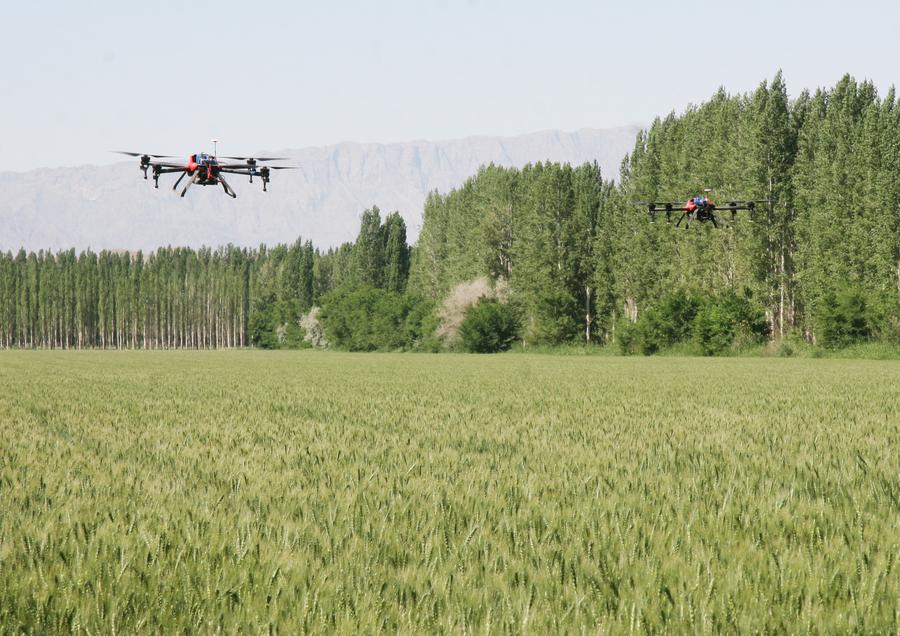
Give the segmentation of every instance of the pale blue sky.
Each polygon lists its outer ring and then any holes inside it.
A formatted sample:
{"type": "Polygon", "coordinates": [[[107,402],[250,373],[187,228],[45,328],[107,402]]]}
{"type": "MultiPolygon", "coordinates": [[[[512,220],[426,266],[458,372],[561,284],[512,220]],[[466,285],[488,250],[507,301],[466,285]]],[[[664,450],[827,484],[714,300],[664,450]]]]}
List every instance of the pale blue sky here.
{"type": "Polygon", "coordinates": [[[220,137],[222,155],[351,141],[394,141],[516,134],[551,128],[607,127],[651,121],[654,116],[704,100],[720,85],[732,92],[748,91],[782,67],[791,92],[834,84],[844,72],[873,80],[882,92],[896,82],[900,48],[900,2],[866,0],[805,2],[780,1],[736,2],[697,0],[616,2],[471,0],[467,2],[396,0],[373,2],[190,1],[184,2],[52,1],[4,2],[0,15],[0,171],[117,161],[107,150],[117,148],[183,155],[209,146],[209,137],[220,137]]]}

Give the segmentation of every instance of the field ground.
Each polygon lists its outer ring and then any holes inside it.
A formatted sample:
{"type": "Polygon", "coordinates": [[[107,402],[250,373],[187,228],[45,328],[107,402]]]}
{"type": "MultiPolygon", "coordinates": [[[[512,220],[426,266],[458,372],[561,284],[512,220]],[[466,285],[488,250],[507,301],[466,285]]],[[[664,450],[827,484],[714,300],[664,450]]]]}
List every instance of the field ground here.
{"type": "Polygon", "coordinates": [[[891,361],[362,354],[265,352],[5,352],[0,352],[0,632],[150,633],[379,631],[578,632],[745,632],[898,633],[900,613],[900,364],[891,361]]]}

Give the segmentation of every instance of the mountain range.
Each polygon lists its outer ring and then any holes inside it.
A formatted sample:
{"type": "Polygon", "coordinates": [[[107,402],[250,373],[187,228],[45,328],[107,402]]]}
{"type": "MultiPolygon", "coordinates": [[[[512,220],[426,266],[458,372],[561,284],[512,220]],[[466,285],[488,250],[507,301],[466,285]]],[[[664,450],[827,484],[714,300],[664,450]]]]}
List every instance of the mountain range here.
{"type": "Polygon", "coordinates": [[[639,126],[606,129],[582,129],[574,132],[546,131],[511,137],[474,137],[444,141],[419,141],[386,144],[346,142],[330,146],[277,151],[302,170],[274,172],[267,194],[256,179],[252,185],[234,174],[229,180],[239,198],[227,198],[220,187],[195,187],[182,200],[171,189],[178,175],[163,175],[158,190],[142,178],[137,159],[108,166],[83,166],[0,173],[0,250],[77,249],[154,249],[159,246],[245,245],[288,243],[302,236],[323,249],[356,238],[361,212],[375,204],[385,213],[396,210],[405,218],[411,243],[418,236],[425,197],[433,190],[443,191],[459,186],[485,163],[519,167],[527,163],[548,160],[577,164],[596,160],[607,177],[617,177],[621,160],[632,149],[639,126]]]}

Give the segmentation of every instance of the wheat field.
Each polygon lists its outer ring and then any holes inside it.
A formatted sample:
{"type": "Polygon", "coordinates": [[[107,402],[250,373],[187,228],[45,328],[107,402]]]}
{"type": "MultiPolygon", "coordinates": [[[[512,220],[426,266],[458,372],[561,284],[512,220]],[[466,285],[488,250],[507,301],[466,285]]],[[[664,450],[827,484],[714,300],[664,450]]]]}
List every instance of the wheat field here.
{"type": "Polygon", "coordinates": [[[633,358],[533,355],[478,356],[293,352],[3,352],[0,357],[0,633],[305,633],[316,632],[590,633],[819,632],[899,633],[900,609],[900,363],[844,360],[633,358]]]}

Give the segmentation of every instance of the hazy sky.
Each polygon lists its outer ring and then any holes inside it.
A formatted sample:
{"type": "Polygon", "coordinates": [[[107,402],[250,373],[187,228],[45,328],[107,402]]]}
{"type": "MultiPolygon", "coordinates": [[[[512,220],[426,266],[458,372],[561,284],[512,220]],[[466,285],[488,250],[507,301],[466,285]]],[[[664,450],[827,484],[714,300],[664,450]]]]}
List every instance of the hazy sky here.
{"type": "Polygon", "coordinates": [[[705,100],[719,85],[734,93],[750,90],[782,68],[790,91],[833,85],[845,72],[874,81],[882,93],[896,81],[900,51],[900,1],[630,1],[410,1],[330,2],[231,1],[143,2],[106,1],[3,2],[0,17],[0,170],[113,162],[112,148],[184,155],[210,147],[209,138],[219,136],[222,155],[351,141],[400,141],[481,135],[511,135],[548,128],[571,129],[648,123],[657,115],[705,100]]]}

